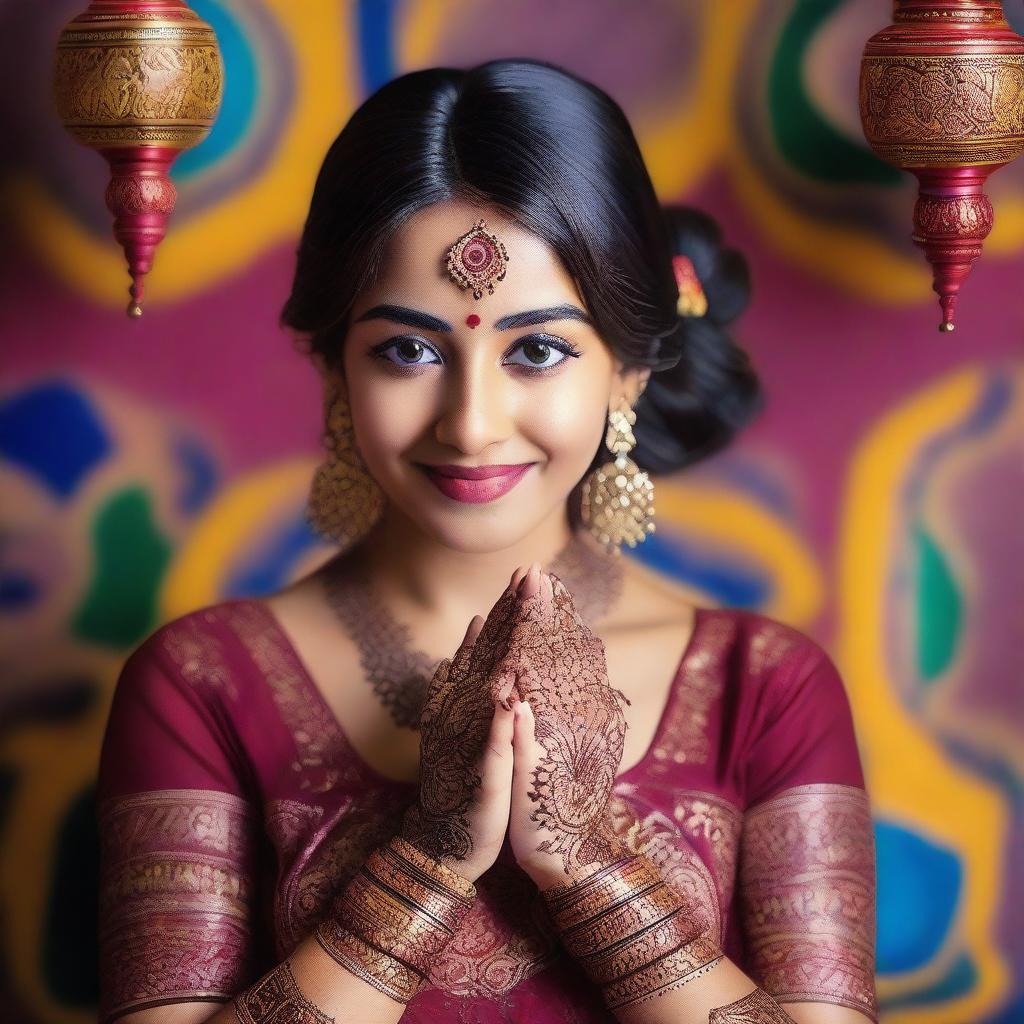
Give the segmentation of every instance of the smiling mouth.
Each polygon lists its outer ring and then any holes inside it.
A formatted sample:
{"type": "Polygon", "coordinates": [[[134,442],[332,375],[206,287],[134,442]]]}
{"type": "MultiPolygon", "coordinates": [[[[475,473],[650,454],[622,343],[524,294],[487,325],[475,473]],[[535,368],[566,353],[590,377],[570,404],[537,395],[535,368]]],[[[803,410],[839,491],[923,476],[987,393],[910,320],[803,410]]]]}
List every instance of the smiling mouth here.
{"type": "Polygon", "coordinates": [[[453,500],[473,504],[493,501],[512,490],[536,463],[526,463],[477,467],[441,466],[432,466],[416,463],[418,467],[443,495],[453,500]],[[456,472],[460,475],[451,475],[456,472]]]}
{"type": "Polygon", "coordinates": [[[502,476],[527,468],[533,463],[518,463],[516,464],[494,464],[476,467],[462,466],[453,464],[433,465],[421,464],[427,471],[451,478],[457,478],[473,480],[487,479],[502,476]]]}

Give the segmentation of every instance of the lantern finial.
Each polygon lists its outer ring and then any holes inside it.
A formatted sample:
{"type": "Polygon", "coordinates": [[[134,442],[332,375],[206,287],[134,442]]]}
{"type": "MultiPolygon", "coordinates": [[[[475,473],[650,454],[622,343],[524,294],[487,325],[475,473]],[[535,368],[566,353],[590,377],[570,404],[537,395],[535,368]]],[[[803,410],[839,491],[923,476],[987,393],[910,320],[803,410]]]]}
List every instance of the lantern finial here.
{"type": "Polygon", "coordinates": [[[110,164],[111,176],[105,202],[114,217],[114,236],[124,249],[132,282],[128,315],[140,317],[143,277],[151,268],[156,247],[164,236],[177,193],[167,173],[178,154],[206,137],[220,105],[224,70],[213,30],[181,0],[94,0],[86,11],[68,23],[60,35],[54,67],[55,96],[58,113],[67,130],[80,142],[100,152],[110,164]]]}
{"type": "Polygon", "coordinates": [[[933,269],[933,286],[939,297],[943,316],[940,331],[953,331],[957,297],[993,225],[993,207],[983,190],[988,175],[1024,152],[1024,39],[1009,28],[998,0],[894,0],[894,23],[867,42],[861,64],[860,97],[861,118],[868,144],[880,158],[914,173],[919,181],[919,195],[914,212],[913,241],[922,248],[933,269]]]}

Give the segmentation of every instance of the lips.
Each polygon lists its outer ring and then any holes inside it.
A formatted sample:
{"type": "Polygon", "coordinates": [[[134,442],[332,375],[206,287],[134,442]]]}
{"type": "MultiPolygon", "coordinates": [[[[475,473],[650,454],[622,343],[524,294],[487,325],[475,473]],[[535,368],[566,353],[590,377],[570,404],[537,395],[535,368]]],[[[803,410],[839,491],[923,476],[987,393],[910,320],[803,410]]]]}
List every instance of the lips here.
{"type": "Polygon", "coordinates": [[[436,466],[419,465],[420,467],[439,490],[448,497],[465,503],[483,503],[495,500],[512,489],[523,477],[535,463],[524,463],[469,467],[452,465],[436,466]]]}

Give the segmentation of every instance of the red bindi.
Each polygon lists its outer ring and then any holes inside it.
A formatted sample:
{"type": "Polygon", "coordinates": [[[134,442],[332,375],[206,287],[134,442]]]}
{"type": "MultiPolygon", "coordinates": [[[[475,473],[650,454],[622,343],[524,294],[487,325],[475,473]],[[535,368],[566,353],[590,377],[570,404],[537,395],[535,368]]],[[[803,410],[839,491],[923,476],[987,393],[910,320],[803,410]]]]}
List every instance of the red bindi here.
{"type": "Polygon", "coordinates": [[[471,314],[467,316],[465,323],[471,328],[475,328],[479,325],[481,321],[479,316],[475,314],[471,314]]]}

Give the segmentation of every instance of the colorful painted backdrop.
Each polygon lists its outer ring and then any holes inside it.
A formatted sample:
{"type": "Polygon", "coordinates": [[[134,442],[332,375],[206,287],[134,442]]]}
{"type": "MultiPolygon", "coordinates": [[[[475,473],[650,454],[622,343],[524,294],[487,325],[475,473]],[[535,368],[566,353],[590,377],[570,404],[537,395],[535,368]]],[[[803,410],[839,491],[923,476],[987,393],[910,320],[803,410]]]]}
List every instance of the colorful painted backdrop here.
{"type": "MultiPolygon", "coordinates": [[[[989,183],[998,223],[962,296],[957,333],[941,336],[927,268],[909,240],[913,183],[871,156],[858,130],[856,85],[862,41],[889,21],[889,0],[455,0],[449,1],[193,0],[219,34],[228,73],[223,111],[210,138],[175,165],[180,202],[150,279],[144,320],[125,319],[125,276],[103,203],[104,163],[66,137],[52,115],[48,71],[57,31],[85,0],[9,0],[0,11],[0,104],[3,110],[0,431],[0,979],[5,1021],[88,1022],[96,998],[94,778],[102,730],[116,675],[127,652],[162,621],[211,600],[270,591],[327,554],[301,523],[320,430],[317,379],[275,323],[290,282],[295,244],[322,154],[361,97],[399,72],[436,64],[464,66],[502,55],[550,58],[600,83],[627,108],[662,196],[706,207],[751,260],[756,297],[737,330],[763,375],[769,408],[730,451],[687,474],[657,481],[660,529],[637,556],[721,602],[760,609],[812,633],[835,655],[848,685],[875,807],[880,878],[878,976],[887,1024],[1024,1021],[1024,878],[1011,867],[1024,835],[1022,516],[1024,509],[1024,165],[1001,170],[989,183]]],[[[1006,11],[1024,30],[1020,2],[1006,11]]]]}

